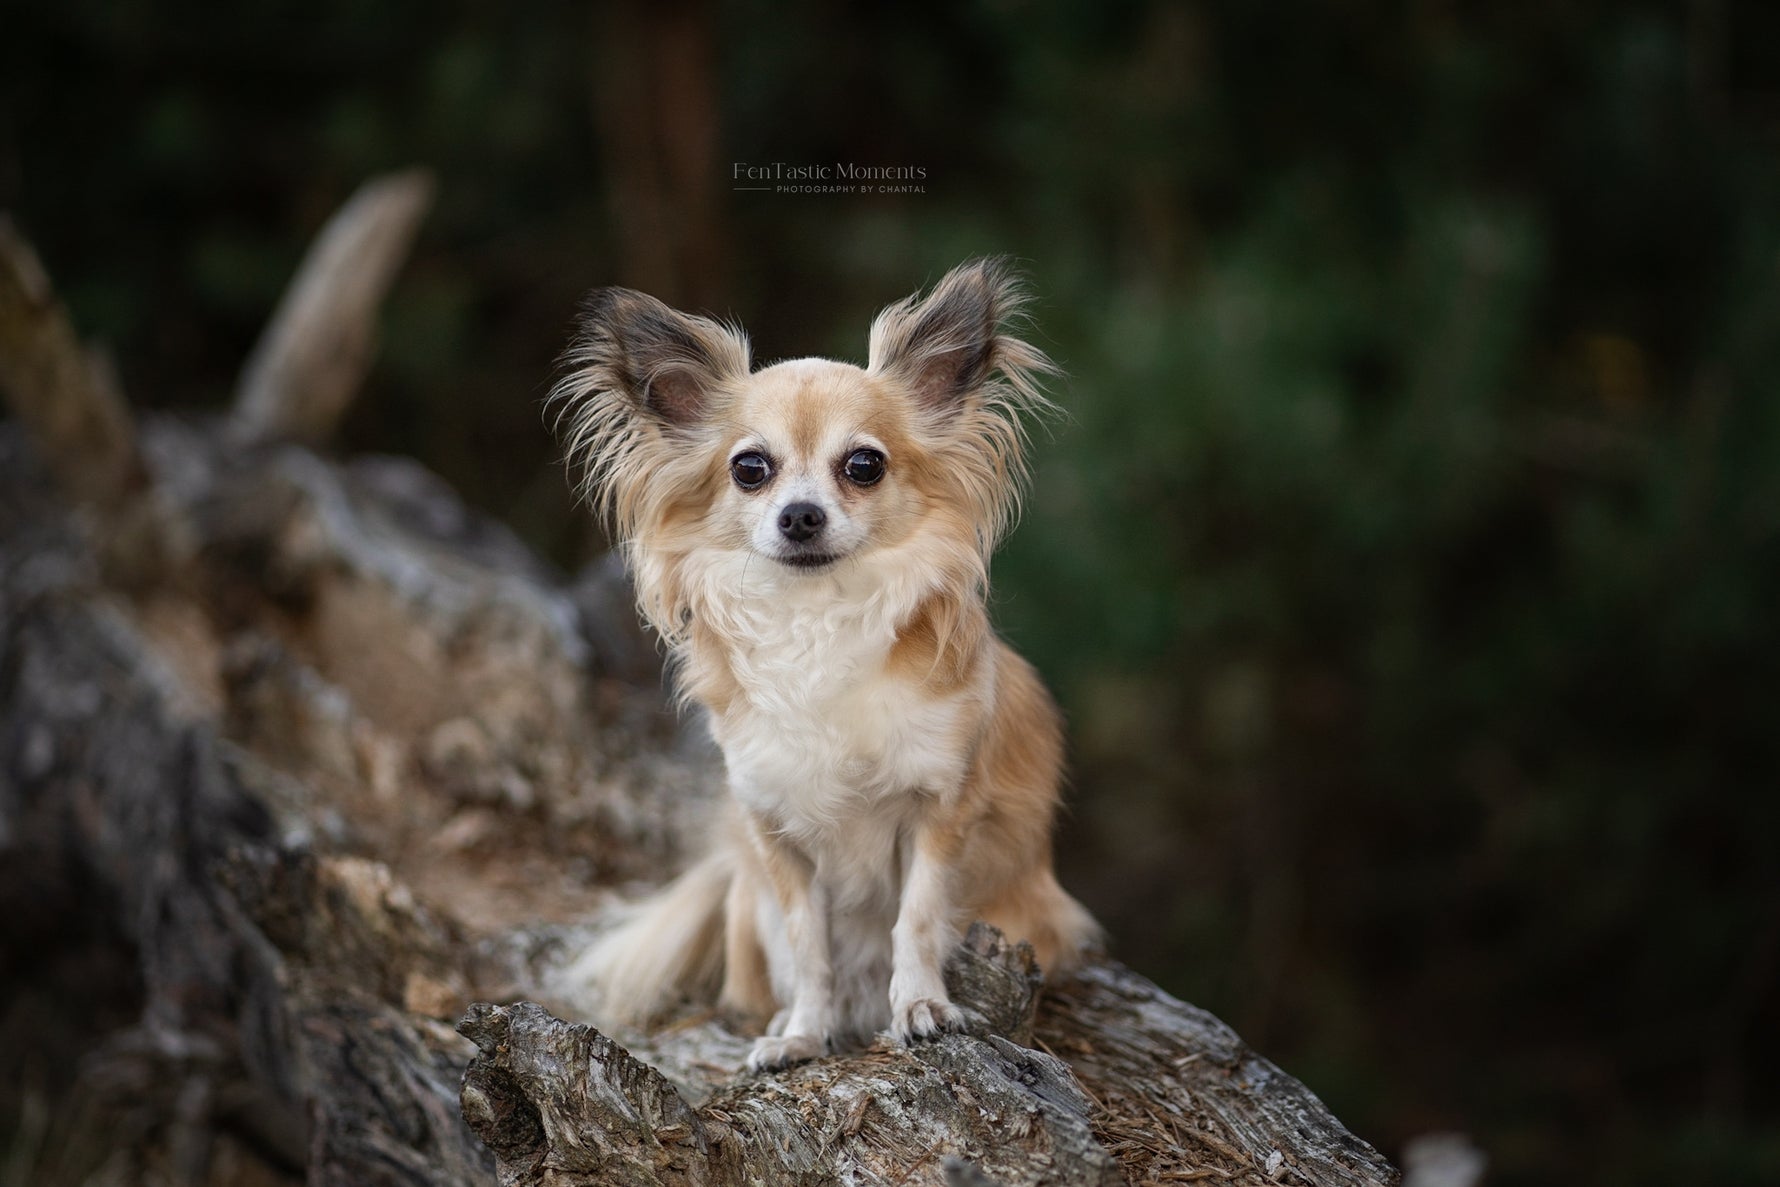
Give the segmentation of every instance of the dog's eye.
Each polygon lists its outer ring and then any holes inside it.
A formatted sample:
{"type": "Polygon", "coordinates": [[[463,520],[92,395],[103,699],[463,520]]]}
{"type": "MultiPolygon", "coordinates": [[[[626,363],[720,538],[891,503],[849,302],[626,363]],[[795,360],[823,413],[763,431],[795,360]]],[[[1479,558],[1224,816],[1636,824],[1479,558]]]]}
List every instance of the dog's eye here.
{"type": "Polygon", "coordinates": [[[844,475],[856,485],[867,486],[874,484],[883,476],[885,469],[885,459],[883,454],[873,449],[859,449],[849,455],[843,467],[844,475]]]}
{"type": "Polygon", "coordinates": [[[772,476],[772,466],[765,456],[757,452],[745,452],[734,457],[730,464],[732,476],[738,486],[746,490],[758,489],[772,476]]]}

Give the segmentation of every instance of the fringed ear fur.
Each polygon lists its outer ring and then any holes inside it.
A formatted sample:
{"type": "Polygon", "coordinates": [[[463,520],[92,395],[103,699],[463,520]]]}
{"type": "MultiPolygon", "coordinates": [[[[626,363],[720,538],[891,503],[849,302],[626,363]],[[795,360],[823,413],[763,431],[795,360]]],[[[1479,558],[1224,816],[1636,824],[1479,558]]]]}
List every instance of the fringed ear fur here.
{"type": "Polygon", "coordinates": [[[901,381],[924,409],[941,412],[964,405],[972,395],[983,391],[998,372],[1022,404],[1036,408],[1045,406],[1038,389],[1039,378],[1056,370],[1042,351],[1001,330],[1022,316],[1026,300],[1020,277],[1008,259],[996,257],[971,260],[950,271],[926,297],[912,296],[883,310],[871,326],[869,371],[901,381]]]}
{"type": "MultiPolygon", "coordinates": [[[[750,368],[748,341],[741,331],[706,318],[683,314],[644,294],[620,287],[593,292],[584,307],[580,334],[564,356],[564,376],[550,395],[569,465],[579,472],[579,490],[607,519],[619,540],[633,542],[644,525],[659,522],[668,509],[696,499],[709,470],[705,451],[688,447],[724,399],[746,381],[750,368]]],[[[959,505],[969,507],[984,560],[1016,516],[1024,474],[1025,418],[1053,410],[1040,389],[1041,379],[1057,370],[1042,351],[1004,330],[1022,315],[1025,299],[1018,276],[1006,259],[973,260],[949,272],[926,297],[913,296],[882,311],[871,328],[869,372],[908,391],[932,434],[929,445],[959,505]]]]}
{"type": "Polygon", "coordinates": [[[643,293],[616,287],[593,291],[583,305],[579,333],[563,357],[563,376],[549,396],[568,464],[579,472],[579,490],[610,522],[620,539],[631,539],[643,518],[678,486],[694,482],[698,473],[685,465],[690,455],[677,440],[707,421],[714,400],[746,379],[750,369],[749,343],[740,330],[703,317],[681,313],[643,293]]]}
{"type": "Polygon", "coordinates": [[[983,564],[1017,517],[1025,476],[1026,421],[1055,410],[1039,385],[1058,369],[1041,350],[1003,330],[1022,317],[1026,298],[1018,275],[1006,259],[993,258],[970,261],[948,273],[926,297],[913,296],[885,309],[872,324],[869,372],[902,385],[928,418],[929,444],[954,503],[970,510],[983,564]]]}
{"type": "Polygon", "coordinates": [[[704,317],[680,313],[650,296],[627,288],[609,287],[593,291],[583,304],[580,336],[570,350],[569,364],[592,373],[591,377],[665,424],[684,427],[703,418],[712,392],[726,382],[746,375],[749,369],[748,342],[739,331],[704,317]]]}

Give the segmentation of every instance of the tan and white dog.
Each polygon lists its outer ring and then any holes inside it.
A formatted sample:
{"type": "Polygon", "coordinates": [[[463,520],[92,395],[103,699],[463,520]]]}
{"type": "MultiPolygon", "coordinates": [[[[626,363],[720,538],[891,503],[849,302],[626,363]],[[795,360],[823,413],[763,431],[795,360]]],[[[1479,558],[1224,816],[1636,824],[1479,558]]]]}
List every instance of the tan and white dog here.
{"type": "Polygon", "coordinates": [[[1033,945],[1044,970],[1066,968],[1099,934],[1094,921],[1055,881],[1050,841],[1063,765],[1059,715],[1033,669],[992,632],[985,609],[989,557],[1014,517],[1025,473],[1023,417],[1047,407],[1037,380],[1054,369],[1042,352],[1006,331],[1023,303],[1016,277],[1002,260],[975,260],[952,271],[927,295],[887,307],[872,324],[868,367],[804,358],[754,370],[740,331],[617,287],[592,293],[557,391],[568,459],[626,551],[644,616],[667,643],[683,697],[707,708],[732,793],[710,853],[576,962],[605,1021],[644,1021],[678,991],[721,982],[721,1004],[774,1020],[748,1058],[755,1070],[795,1063],[887,1027],[904,1043],[956,1028],[962,1021],[943,984],[942,967],[966,924],[978,917],[1033,945]]]}

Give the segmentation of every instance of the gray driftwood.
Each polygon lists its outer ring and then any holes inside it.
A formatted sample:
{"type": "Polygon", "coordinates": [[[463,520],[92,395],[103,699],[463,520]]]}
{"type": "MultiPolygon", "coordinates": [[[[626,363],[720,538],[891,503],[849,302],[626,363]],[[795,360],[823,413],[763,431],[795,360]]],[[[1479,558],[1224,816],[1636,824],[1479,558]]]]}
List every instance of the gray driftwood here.
{"type": "Polygon", "coordinates": [[[546,987],[622,888],[657,882],[682,859],[718,783],[716,760],[698,728],[671,715],[620,577],[603,568],[566,583],[414,463],[383,457],[336,463],[276,438],[246,444],[225,424],[122,418],[99,434],[111,458],[138,458],[141,482],[177,529],[169,563],[122,569],[102,562],[103,497],[76,514],[83,463],[32,421],[0,425],[0,963],[0,1044],[17,1076],[0,1077],[0,1177],[35,1184],[663,1184],[1392,1183],[1396,1173],[1300,1084],[1249,1050],[1222,1024],[1110,960],[1041,989],[1027,953],[978,928],[952,962],[953,989],[975,1015],[972,1031],[906,1050],[881,1043],[766,1077],[741,1074],[747,1034],[695,1005],[657,1034],[605,1035],[578,1024],[546,987]]]}

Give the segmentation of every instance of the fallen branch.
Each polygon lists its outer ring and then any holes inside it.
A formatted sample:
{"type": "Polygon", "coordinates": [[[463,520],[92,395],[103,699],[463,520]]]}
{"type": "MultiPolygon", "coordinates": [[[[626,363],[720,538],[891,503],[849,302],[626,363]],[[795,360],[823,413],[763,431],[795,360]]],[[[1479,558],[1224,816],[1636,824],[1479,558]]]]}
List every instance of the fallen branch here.
{"type": "Polygon", "coordinates": [[[289,440],[316,444],[328,439],[346,412],[375,356],[377,312],[411,246],[431,199],[433,184],[428,173],[417,170],[376,179],[365,184],[322,230],[245,365],[233,417],[238,438],[249,441],[289,440]]]}
{"type": "Polygon", "coordinates": [[[7,216],[0,213],[0,386],[13,413],[34,434],[39,454],[49,466],[64,494],[78,505],[114,509],[142,487],[145,475],[128,409],[105,369],[97,366],[81,344],[38,257],[7,216]]]}

